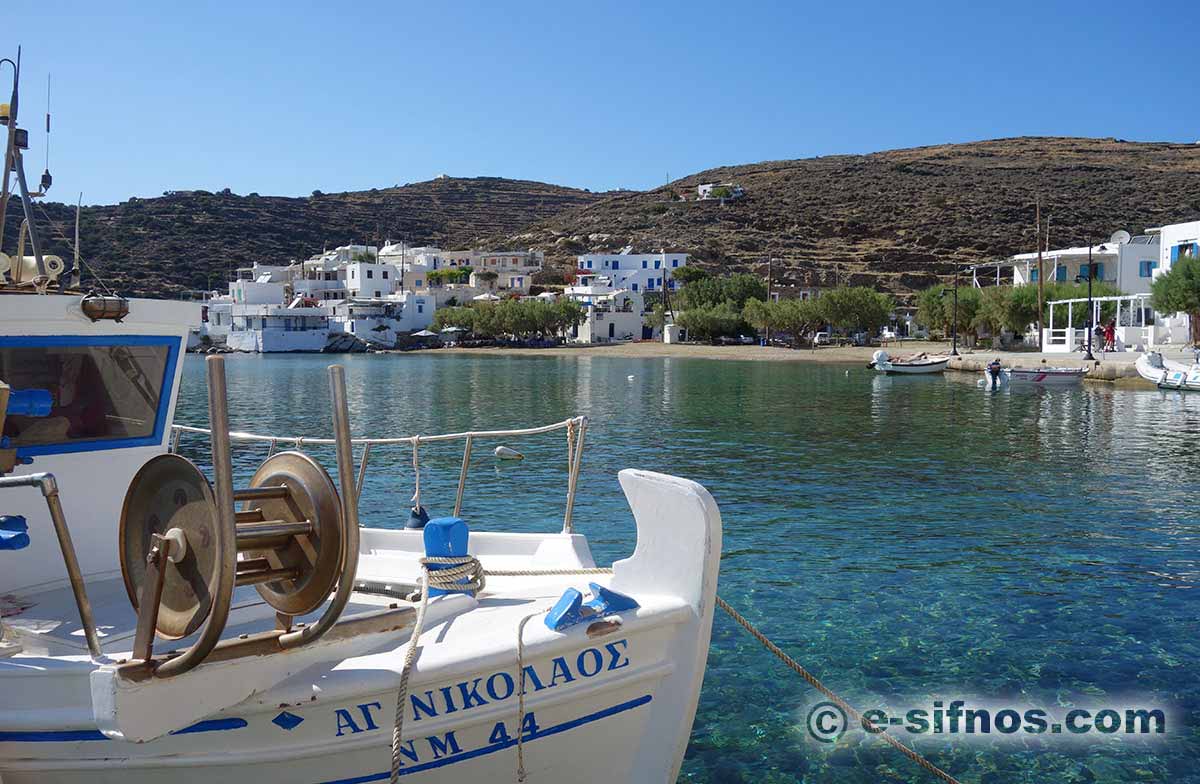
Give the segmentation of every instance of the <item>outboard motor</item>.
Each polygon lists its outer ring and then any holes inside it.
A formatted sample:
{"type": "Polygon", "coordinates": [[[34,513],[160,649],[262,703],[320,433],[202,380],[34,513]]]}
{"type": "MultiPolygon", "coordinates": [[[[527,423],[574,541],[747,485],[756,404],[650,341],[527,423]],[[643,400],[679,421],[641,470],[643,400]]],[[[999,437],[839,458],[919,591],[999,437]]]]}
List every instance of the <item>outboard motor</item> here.
{"type": "Polygon", "coordinates": [[[1002,366],[999,359],[993,359],[986,367],[986,373],[990,389],[995,390],[999,388],[1001,382],[1002,366]]]}
{"type": "Polygon", "coordinates": [[[881,364],[887,363],[890,358],[888,353],[882,349],[874,352],[872,356],[872,361],[868,364],[867,368],[874,368],[881,364]]]}

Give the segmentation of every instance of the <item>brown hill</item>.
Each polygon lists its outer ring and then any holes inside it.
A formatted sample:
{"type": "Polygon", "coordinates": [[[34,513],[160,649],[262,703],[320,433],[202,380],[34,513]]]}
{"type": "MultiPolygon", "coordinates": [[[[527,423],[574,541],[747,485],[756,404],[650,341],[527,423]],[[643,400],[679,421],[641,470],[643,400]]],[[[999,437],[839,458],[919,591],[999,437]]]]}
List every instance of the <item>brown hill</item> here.
{"type": "MultiPolygon", "coordinates": [[[[254,262],[281,263],[350,242],[375,244],[389,237],[452,247],[470,247],[482,237],[514,233],[530,223],[601,198],[600,194],[542,183],[494,178],[442,178],[400,187],[295,198],[194,191],[169,193],[160,198],[132,199],[117,205],[85,207],[80,218],[83,255],[109,284],[124,293],[151,296],[179,296],[188,291],[221,287],[232,269],[254,262]]],[[[34,213],[50,251],[70,258],[65,238],[73,232],[74,206],[46,202],[34,213]]],[[[13,253],[21,217],[20,200],[12,199],[5,228],[5,250],[13,253]]]]}
{"type": "Polygon", "coordinates": [[[767,256],[774,257],[776,284],[829,285],[836,281],[873,286],[903,296],[934,283],[958,263],[978,263],[1033,249],[1034,203],[1040,197],[1044,216],[1050,215],[1050,243],[1054,248],[1105,240],[1119,227],[1132,231],[1200,217],[1200,145],[1074,138],[1017,138],[889,151],[863,156],[836,156],[719,168],[693,175],[652,191],[614,195],[550,218],[516,234],[494,240],[544,250],[551,259],[570,269],[576,253],[612,251],[631,244],[639,253],[665,248],[691,253],[702,266],[765,273],[767,256]],[[707,182],[730,182],[745,188],[745,197],[725,203],[696,200],[696,185],[707,182]]]}

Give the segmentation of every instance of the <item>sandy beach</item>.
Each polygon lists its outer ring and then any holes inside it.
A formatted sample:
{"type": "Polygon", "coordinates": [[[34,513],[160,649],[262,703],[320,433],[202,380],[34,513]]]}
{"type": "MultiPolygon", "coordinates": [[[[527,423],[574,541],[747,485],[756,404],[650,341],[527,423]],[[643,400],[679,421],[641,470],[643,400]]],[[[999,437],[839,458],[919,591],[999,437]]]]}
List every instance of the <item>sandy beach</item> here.
{"type": "MultiPolygon", "coordinates": [[[[601,356],[621,358],[662,358],[666,357],[723,360],[841,363],[867,363],[878,347],[822,347],[816,350],[740,345],[672,344],[647,341],[643,342],[563,346],[552,348],[438,348],[429,351],[487,356],[601,356]]],[[[949,351],[948,344],[929,342],[904,343],[903,349],[888,349],[900,353],[913,353],[917,352],[942,353],[949,351]]]]}
{"type": "MultiPolygon", "coordinates": [[[[630,343],[562,346],[553,348],[448,348],[430,349],[426,352],[483,356],[592,356],[622,358],[687,358],[732,361],[810,362],[828,364],[866,364],[880,347],[825,346],[815,350],[742,345],[668,344],[648,341],[630,343]]],[[[1076,354],[1047,354],[1036,352],[978,350],[960,348],[960,357],[951,361],[949,369],[976,374],[993,358],[999,358],[1005,366],[1026,366],[1093,367],[1087,380],[1116,381],[1123,385],[1150,385],[1137,375],[1134,365],[1138,354],[1134,352],[1096,354],[1097,362],[1085,361],[1076,354]]],[[[948,342],[906,341],[884,348],[894,356],[923,352],[931,354],[949,354],[950,346],[948,342]]],[[[1183,361],[1190,361],[1190,356],[1171,350],[1166,356],[1183,361]]]]}

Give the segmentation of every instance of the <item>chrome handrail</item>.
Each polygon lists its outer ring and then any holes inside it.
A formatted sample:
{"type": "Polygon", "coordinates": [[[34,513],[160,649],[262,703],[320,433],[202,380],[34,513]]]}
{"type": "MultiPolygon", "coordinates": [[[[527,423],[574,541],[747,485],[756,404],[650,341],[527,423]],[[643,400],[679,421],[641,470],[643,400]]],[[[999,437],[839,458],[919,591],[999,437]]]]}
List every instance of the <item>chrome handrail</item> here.
{"type": "MultiPolygon", "coordinates": [[[[355,491],[361,496],[367,461],[374,446],[404,446],[461,440],[466,441],[454,508],[456,514],[460,514],[466,485],[467,468],[474,442],[479,439],[539,435],[561,430],[567,430],[568,455],[567,497],[564,515],[562,533],[567,534],[573,533],[573,510],[581,465],[584,439],[588,424],[588,416],[578,416],[538,427],[497,430],[480,430],[441,434],[383,438],[362,437],[350,439],[349,444],[364,446],[355,491]]],[[[272,449],[281,444],[292,444],[296,447],[338,445],[337,438],[294,436],[275,436],[239,431],[229,431],[228,436],[230,441],[269,443],[272,449]]],[[[172,424],[171,451],[178,452],[181,434],[188,433],[212,437],[210,429],[178,424],[172,424]]]]}

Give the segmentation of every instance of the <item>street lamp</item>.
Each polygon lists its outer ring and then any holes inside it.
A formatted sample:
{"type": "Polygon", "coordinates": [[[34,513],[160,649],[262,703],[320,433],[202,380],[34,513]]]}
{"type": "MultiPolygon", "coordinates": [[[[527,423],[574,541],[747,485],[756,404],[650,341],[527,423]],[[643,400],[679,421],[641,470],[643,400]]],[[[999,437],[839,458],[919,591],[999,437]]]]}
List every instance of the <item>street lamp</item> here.
{"type": "MultiPolygon", "coordinates": [[[[957,322],[958,300],[959,272],[959,267],[956,263],[955,268],[953,295],[953,311],[951,329],[952,327],[952,350],[950,356],[959,356],[957,349],[957,322]]],[[[944,287],[941,292],[941,296],[945,297],[948,292],[944,287]]]]}
{"type": "MultiPolygon", "coordinates": [[[[1088,253],[1087,273],[1086,278],[1088,286],[1087,302],[1088,300],[1086,325],[1087,331],[1086,355],[1083,359],[1094,362],[1095,358],[1092,352],[1092,342],[1094,326],[1093,322],[1094,318],[1092,295],[1093,286],[1092,281],[1095,271],[1092,261],[1092,249],[1089,244],[1088,253]]],[[[1085,276],[1081,275],[1076,275],[1075,282],[1082,282],[1085,276]]]]}

